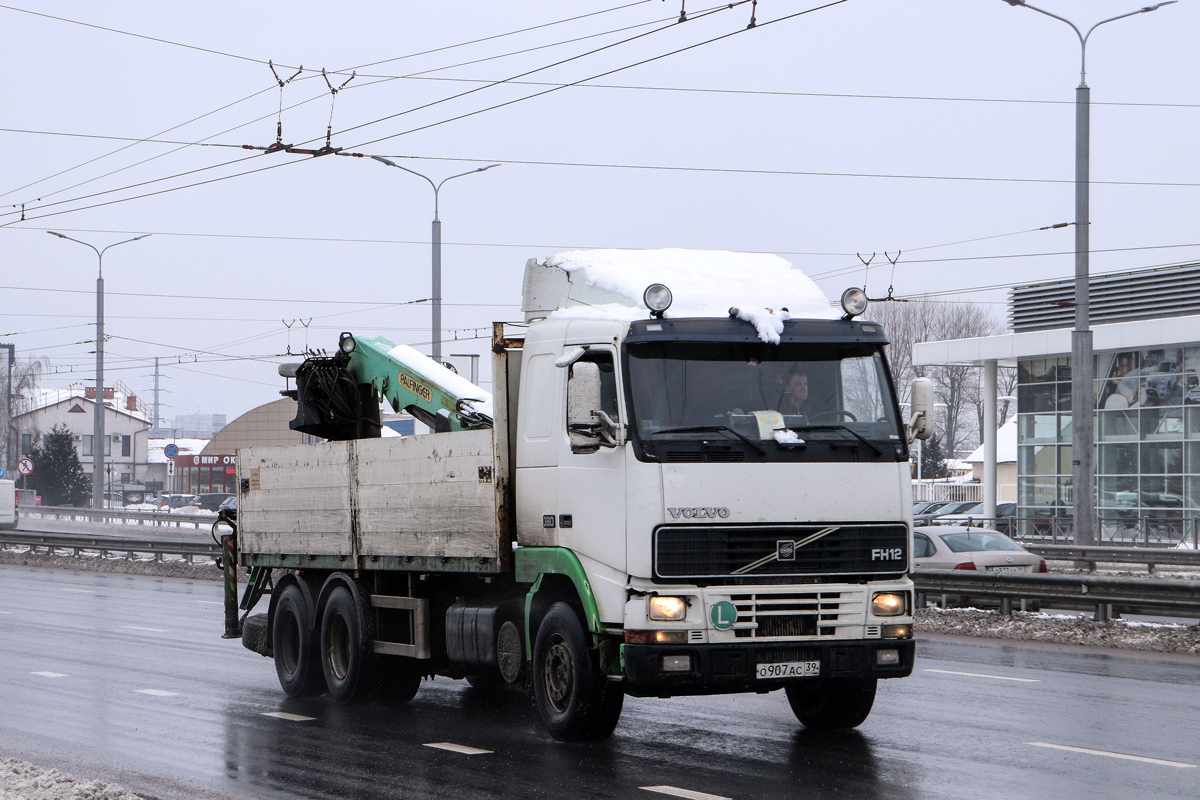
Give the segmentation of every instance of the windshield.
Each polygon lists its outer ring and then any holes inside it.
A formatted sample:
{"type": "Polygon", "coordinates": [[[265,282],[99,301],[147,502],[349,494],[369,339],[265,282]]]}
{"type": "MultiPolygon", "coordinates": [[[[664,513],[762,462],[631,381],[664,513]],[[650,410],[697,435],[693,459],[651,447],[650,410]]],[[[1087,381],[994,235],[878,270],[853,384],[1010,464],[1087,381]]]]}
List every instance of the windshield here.
{"type": "Polygon", "coordinates": [[[1003,534],[995,533],[957,533],[953,534],[942,534],[940,537],[947,546],[955,553],[992,551],[1023,551],[1022,547],[1003,534]]]}
{"type": "Polygon", "coordinates": [[[685,442],[713,444],[770,457],[786,449],[794,460],[895,460],[908,457],[880,345],[857,343],[795,343],[638,342],[627,345],[634,432],[644,451],[654,456],[685,442]]]}

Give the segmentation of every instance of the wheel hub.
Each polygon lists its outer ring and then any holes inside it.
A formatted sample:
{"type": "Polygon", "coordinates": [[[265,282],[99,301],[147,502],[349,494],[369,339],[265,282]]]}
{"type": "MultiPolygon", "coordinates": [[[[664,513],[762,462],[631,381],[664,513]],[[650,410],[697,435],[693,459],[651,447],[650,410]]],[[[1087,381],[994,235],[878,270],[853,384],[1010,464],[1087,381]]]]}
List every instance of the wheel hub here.
{"type": "Polygon", "coordinates": [[[574,666],[569,648],[561,635],[555,634],[551,639],[547,648],[545,657],[544,682],[548,700],[556,712],[565,713],[568,708],[573,690],[574,676],[574,666]]]}

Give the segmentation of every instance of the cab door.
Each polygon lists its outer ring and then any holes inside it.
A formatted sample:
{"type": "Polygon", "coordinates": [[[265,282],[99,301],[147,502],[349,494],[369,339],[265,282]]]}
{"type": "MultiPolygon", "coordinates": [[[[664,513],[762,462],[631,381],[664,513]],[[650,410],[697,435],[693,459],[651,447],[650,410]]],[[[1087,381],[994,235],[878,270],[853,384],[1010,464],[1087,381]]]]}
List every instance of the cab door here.
{"type": "Polygon", "coordinates": [[[597,344],[587,346],[583,355],[567,367],[567,383],[558,462],[557,520],[559,544],[573,550],[583,559],[592,559],[601,568],[592,573],[596,578],[624,585],[626,569],[625,487],[625,412],[615,347],[597,344]]]}

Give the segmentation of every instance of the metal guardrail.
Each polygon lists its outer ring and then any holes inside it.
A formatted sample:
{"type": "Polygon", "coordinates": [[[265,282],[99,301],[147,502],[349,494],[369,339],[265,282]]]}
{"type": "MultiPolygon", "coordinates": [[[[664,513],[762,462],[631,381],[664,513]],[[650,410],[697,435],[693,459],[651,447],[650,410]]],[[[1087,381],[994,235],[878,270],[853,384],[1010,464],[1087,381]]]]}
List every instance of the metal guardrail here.
{"type": "MultiPolygon", "coordinates": [[[[1117,521],[1104,519],[1099,521],[1098,546],[1169,547],[1185,542],[1193,549],[1200,550],[1200,518],[1168,520],[1158,518],[1143,517],[1117,521]]],[[[934,516],[923,521],[914,521],[918,527],[958,526],[985,527],[999,531],[1022,543],[1041,543],[1069,545],[1073,543],[1073,521],[1069,518],[1037,518],[1003,517],[992,518],[967,515],[955,515],[952,519],[934,516]]]]}
{"type": "Polygon", "coordinates": [[[104,522],[135,522],[139,525],[168,526],[180,527],[189,524],[197,528],[210,526],[217,518],[216,514],[187,514],[165,511],[130,511],[118,509],[98,509],[50,506],[19,506],[19,512],[21,516],[64,519],[79,521],[104,522]]]}
{"type": "Polygon", "coordinates": [[[218,545],[206,542],[179,542],[55,533],[21,532],[0,532],[0,550],[12,547],[28,547],[35,551],[39,548],[45,548],[49,554],[54,554],[59,550],[71,550],[73,556],[78,556],[84,551],[98,552],[103,556],[113,553],[122,553],[132,560],[136,554],[150,554],[159,562],[166,555],[182,556],[190,564],[196,556],[218,558],[222,552],[218,545]]]}
{"type": "Polygon", "coordinates": [[[1150,572],[1154,572],[1156,567],[1164,565],[1179,566],[1200,566],[1200,550],[1165,548],[1151,548],[1131,546],[1117,547],[1082,547],[1071,545],[1027,544],[1023,546],[1031,552],[1053,560],[1087,561],[1092,562],[1138,564],[1147,566],[1150,572]]]}
{"type": "Polygon", "coordinates": [[[1095,608],[1095,619],[1105,621],[1122,612],[1163,612],[1175,616],[1200,617],[1200,581],[1113,577],[1086,575],[1063,575],[1024,573],[996,573],[948,570],[928,570],[912,573],[919,607],[924,607],[929,595],[978,597],[999,599],[1002,613],[1011,614],[1013,601],[1030,600],[1070,608],[1095,608]]]}

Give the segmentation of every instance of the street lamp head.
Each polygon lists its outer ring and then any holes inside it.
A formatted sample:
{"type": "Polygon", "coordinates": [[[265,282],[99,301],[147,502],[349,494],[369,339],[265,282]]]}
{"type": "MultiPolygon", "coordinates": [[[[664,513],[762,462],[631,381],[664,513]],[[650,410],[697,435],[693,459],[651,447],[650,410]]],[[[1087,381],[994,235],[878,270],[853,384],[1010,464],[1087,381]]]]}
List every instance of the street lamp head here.
{"type": "Polygon", "coordinates": [[[52,231],[45,231],[49,234],[60,238],[66,239],[70,237],[68,237],[60,233],[52,231]]]}
{"type": "Polygon", "coordinates": [[[492,168],[501,166],[501,164],[493,164],[483,167],[477,169],[476,172],[482,172],[492,168]]]}
{"type": "Polygon", "coordinates": [[[1165,1],[1150,6],[1144,7],[1140,10],[1140,13],[1147,13],[1158,9],[1164,6],[1178,2],[1178,0],[1163,0],[1165,1]]]}
{"type": "Polygon", "coordinates": [[[1025,0],[1005,0],[1009,5],[1014,6],[1021,6],[1025,5],[1025,0]]]}
{"type": "Polygon", "coordinates": [[[394,167],[399,166],[392,161],[382,156],[376,155],[371,155],[370,158],[386,165],[394,167]]]}

